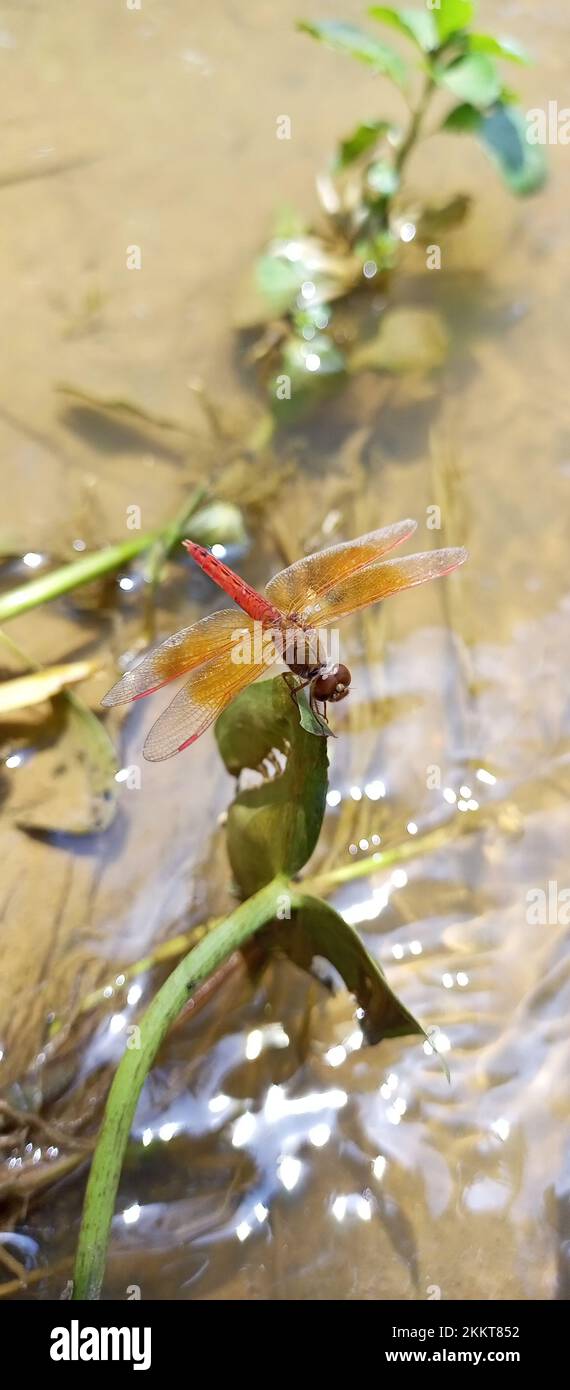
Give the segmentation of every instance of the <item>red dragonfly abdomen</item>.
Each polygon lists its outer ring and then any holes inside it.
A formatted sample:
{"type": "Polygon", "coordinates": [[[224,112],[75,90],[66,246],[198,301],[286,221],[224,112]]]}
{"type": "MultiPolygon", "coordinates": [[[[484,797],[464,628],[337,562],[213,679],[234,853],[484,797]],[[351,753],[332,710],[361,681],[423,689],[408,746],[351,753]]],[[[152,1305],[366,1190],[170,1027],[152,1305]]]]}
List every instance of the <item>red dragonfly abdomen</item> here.
{"type": "Polygon", "coordinates": [[[253,619],[268,624],[280,624],[282,617],[280,611],[270,603],[231,569],[204,547],[189,540],[184,540],[183,544],[192,557],[207,575],[253,619]]]}

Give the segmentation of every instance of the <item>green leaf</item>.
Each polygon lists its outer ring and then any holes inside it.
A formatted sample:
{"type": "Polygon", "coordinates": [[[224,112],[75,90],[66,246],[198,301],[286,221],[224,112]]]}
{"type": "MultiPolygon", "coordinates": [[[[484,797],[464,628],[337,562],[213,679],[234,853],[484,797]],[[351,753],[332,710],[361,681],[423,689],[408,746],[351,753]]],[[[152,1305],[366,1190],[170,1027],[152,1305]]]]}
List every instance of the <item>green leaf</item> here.
{"type": "Polygon", "coordinates": [[[448,349],[448,336],[442,319],[435,311],[399,308],[387,312],[383,315],[376,337],[353,351],[349,360],[350,371],[375,370],[385,371],[397,374],[416,371],[427,371],[440,366],[446,357],[448,349]]]}
{"type": "Polygon", "coordinates": [[[544,153],[539,145],[532,145],[528,142],[526,123],[521,112],[511,106],[499,104],[484,116],[479,135],[485,147],[499,168],[512,191],[519,196],[528,196],[538,191],[545,183],[547,176],[547,166],[544,153]]]}
{"type": "Polygon", "coordinates": [[[326,21],[318,22],[300,21],[297,27],[333,49],[353,57],[388,76],[398,85],[402,87],[406,84],[407,73],[406,64],[392,48],[353,25],[338,21],[326,21]]]}
{"type": "Polygon", "coordinates": [[[464,104],[453,109],[446,118],[442,128],[452,132],[469,132],[475,134],[501,173],[511,191],[518,196],[528,196],[540,190],[547,178],[547,167],[543,149],[538,145],[533,145],[528,142],[525,120],[520,111],[512,106],[501,102],[494,105],[490,111],[482,113],[469,105],[464,104]]]}
{"type": "Polygon", "coordinates": [[[473,18],[475,7],[473,0],[441,0],[433,11],[435,21],[437,28],[440,44],[446,42],[451,35],[469,26],[473,18]]]}
{"type": "Polygon", "coordinates": [[[390,131],[392,127],[390,122],[379,120],[360,124],[348,137],[339,142],[337,153],[334,164],[335,170],[339,171],[345,169],[374,147],[382,136],[390,131]]]}
{"type": "Polygon", "coordinates": [[[299,292],[300,286],[298,271],[294,265],[267,252],[260,256],[253,267],[239,282],[235,295],[232,314],[234,327],[241,330],[247,330],[279,318],[289,310],[299,292]]]}
{"type": "Polygon", "coordinates": [[[306,281],[313,286],[312,298],[306,302],[314,306],[346,294],[358,278],[360,267],[357,259],[349,254],[338,255],[322,238],[311,234],[272,242],[258,259],[254,268],[238,288],[234,308],[234,325],[241,329],[247,329],[283,316],[299,305],[300,292],[306,281]]]}
{"type": "Polygon", "coordinates": [[[468,103],[461,103],[450,111],[443,120],[441,129],[451,133],[464,134],[478,134],[483,119],[480,110],[468,103]]]}
{"type": "Polygon", "coordinates": [[[422,51],[427,52],[437,48],[440,42],[437,26],[432,12],[413,9],[397,9],[390,6],[373,6],[368,12],[370,16],[396,29],[414,42],[422,51]]]}
{"type": "Polygon", "coordinates": [[[491,35],[474,33],[470,33],[468,37],[468,46],[470,51],[485,53],[504,60],[527,66],[532,60],[527,52],[514,40],[508,38],[500,39],[491,35]]]}
{"type": "Polygon", "coordinates": [[[280,923],[271,938],[302,968],[310,970],[316,958],[323,958],[330,962],[364,1011],[363,1030],[367,1043],[374,1044],[386,1038],[418,1034],[429,1040],[422,1026],[406,1008],[392,991],[378,963],[367,950],[357,931],[350,925],[328,904],[319,898],[297,893],[294,900],[295,916],[291,922],[280,923]]]}
{"type": "Polygon", "coordinates": [[[302,728],[314,735],[328,737],[333,737],[332,731],[325,719],[312,708],[306,688],[298,687],[296,697],[299,713],[299,719],[302,728]]]}
{"type": "Polygon", "coordinates": [[[317,842],[325,809],[328,765],[326,739],[313,736],[300,726],[298,709],[282,676],[252,686],[238,697],[218,719],[215,728],[219,749],[227,768],[236,776],[245,768],[261,769],[268,766],[278,769],[273,777],[266,777],[258,787],[239,792],[229,810],[227,826],[228,853],[235,878],[245,896],[253,893],[279,873],[296,874],[310,858],[317,842]],[[284,770],[279,770],[279,755],[286,758],[284,770]]]}
{"type": "Polygon", "coordinates": [[[486,108],[499,98],[501,89],[500,79],[494,61],[484,53],[473,53],[460,58],[446,68],[436,67],[434,74],[439,85],[445,87],[458,97],[477,107],[486,108]]]}

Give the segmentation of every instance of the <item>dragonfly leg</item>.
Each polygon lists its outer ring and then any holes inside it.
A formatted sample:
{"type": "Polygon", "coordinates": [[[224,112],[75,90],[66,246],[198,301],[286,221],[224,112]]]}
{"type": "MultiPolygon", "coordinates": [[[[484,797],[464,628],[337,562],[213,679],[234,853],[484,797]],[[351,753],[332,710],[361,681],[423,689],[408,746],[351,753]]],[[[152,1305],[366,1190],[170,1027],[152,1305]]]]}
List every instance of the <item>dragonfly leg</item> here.
{"type": "Polygon", "coordinates": [[[326,716],[327,708],[326,701],[318,701],[311,691],[310,701],[310,705],[313,712],[316,716],[324,718],[326,721],[326,716]],[[321,715],[318,706],[320,702],[322,705],[322,717],[321,715]]]}
{"type": "Polygon", "coordinates": [[[290,678],[291,675],[294,682],[295,678],[291,672],[282,672],[283,677],[288,688],[291,698],[298,708],[298,702],[297,695],[300,690],[310,685],[313,678],[312,676],[302,681],[298,684],[291,683],[290,678]]]}

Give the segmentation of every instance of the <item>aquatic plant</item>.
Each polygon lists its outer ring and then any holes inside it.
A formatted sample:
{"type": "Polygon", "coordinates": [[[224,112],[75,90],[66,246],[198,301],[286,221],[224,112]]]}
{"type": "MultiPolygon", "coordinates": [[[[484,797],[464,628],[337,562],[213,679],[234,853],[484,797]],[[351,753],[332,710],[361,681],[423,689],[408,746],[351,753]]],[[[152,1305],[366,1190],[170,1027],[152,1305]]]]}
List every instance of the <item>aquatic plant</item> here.
{"type": "Polygon", "coordinates": [[[156,994],[138,1026],[138,1046],[126,1048],[112,1084],[88,1179],[75,1271],[74,1299],[98,1299],[102,1286],[110,1228],[127,1143],[142,1087],[169,1028],[199,987],[216,976],[236,951],[246,951],[255,936],[258,963],[276,950],[309,972],[317,961],[327,960],[355,998],[364,1039],[372,1045],[385,1038],[419,1034],[437,1053],[437,1044],[393,992],[377,960],[369,953],[357,931],[321,896],[349,878],[417,852],[417,846],[407,845],[402,853],[394,851],[312,882],[297,879],[316,847],[325,811],[327,783],[327,742],[304,729],[281,676],[250,687],[234,700],[218,720],[215,729],[220,756],[237,783],[245,769],[260,771],[259,785],[237,792],[227,814],[226,835],[228,855],[235,882],[243,900],[224,920],[215,924],[186,954],[156,994]]]}
{"type": "Polygon", "coordinates": [[[384,291],[394,270],[404,264],[409,242],[422,243],[429,268],[440,268],[440,238],[466,218],[471,200],[462,192],[440,205],[419,205],[405,184],[409,161],[418,144],[436,132],[475,136],[494,163],[511,193],[521,197],[534,193],[543,185],[547,171],[541,147],[528,142],[524,118],[516,103],[516,94],[503,83],[499,63],[526,64],[531,60],[517,43],[474,29],[475,0],[441,0],[437,6],[420,9],[373,5],[367,12],[376,23],[393,30],[411,44],[411,59],[406,59],[382,38],[341,20],[299,21],[299,29],[324,45],[359,62],[392,84],[407,107],[407,117],[401,124],[377,114],[370,115],[338,142],[330,167],[316,181],[325,224],[316,230],[292,213],[281,219],[240,294],[236,308],[236,326],[242,329],[264,329],[250,356],[262,364],[272,407],[277,419],[294,420],[307,404],[325,396],[352,372],[370,369],[392,372],[438,367],[446,353],[446,332],[432,312],[387,309],[381,318],[379,332],[372,342],[346,346],[346,326],[335,332],[335,309],[339,301],[366,287],[384,291]],[[443,110],[436,97],[450,98],[452,104],[443,110]],[[434,122],[427,126],[435,106],[434,122]]]}

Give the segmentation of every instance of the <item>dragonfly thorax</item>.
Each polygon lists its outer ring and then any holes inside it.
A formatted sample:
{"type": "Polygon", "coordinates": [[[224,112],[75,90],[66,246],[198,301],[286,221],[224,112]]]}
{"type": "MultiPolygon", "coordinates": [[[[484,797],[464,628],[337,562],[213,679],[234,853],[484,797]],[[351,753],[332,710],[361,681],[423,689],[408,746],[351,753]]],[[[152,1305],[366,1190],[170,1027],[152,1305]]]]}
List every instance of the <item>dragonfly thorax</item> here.
{"type": "Polygon", "coordinates": [[[304,629],[292,623],[272,632],[276,652],[292,671],[306,679],[316,675],[330,663],[326,640],[323,634],[314,629],[304,629]]]}

